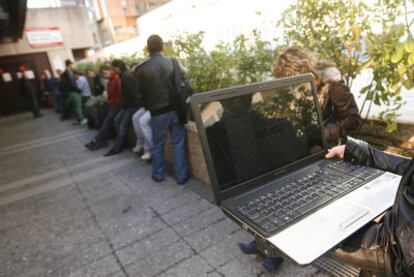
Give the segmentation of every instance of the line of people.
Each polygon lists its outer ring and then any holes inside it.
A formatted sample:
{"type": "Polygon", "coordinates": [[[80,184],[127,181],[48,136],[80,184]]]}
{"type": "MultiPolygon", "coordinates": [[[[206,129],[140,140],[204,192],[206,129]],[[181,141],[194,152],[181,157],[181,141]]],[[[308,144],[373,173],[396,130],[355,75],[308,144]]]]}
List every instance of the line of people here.
{"type": "MultiPolygon", "coordinates": [[[[74,124],[88,125],[99,130],[91,141],[84,146],[92,151],[108,147],[108,140],[115,134],[114,142],[104,156],[110,156],[120,153],[126,144],[130,126],[134,129],[137,138],[133,152],[139,154],[142,160],[147,161],[152,160],[152,179],[157,182],[162,182],[165,177],[165,144],[169,132],[171,139],[174,158],[175,177],[178,184],[185,184],[189,178],[185,147],[186,134],[184,125],[172,103],[171,94],[176,84],[175,79],[176,73],[175,60],[163,56],[164,43],[158,35],[148,37],[147,46],[150,56],[130,68],[121,60],[116,59],[102,65],[98,74],[89,69],[83,74],[75,70],[73,63],[69,60],[65,61],[66,67],[65,71],[61,73],[60,78],[52,77],[49,71],[45,71],[43,79],[44,90],[49,91],[53,98],[56,111],[60,113],[62,121],[68,119],[73,115],[76,120],[74,124]]],[[[185,76],[184,70],[179,66],[179,76],[185,76]]]]}

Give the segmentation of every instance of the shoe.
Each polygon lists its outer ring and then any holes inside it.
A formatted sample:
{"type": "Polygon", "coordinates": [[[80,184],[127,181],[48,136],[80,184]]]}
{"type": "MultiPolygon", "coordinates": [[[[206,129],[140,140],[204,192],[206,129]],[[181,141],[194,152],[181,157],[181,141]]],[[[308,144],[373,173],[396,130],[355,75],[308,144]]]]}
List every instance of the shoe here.
{"type": "Polygon", "coordinates": [[[86,147],[92,151],[93,151],[104,148],[108,146],[108,143],[105,141],[101,141],[97,142],[94,140],[85,145],[85,147],[86,147]]]}
{"type": "Polygon", "coordinates": [[[36,115],[35,118],[40,118],[44,116],[44,115],[40,113],[36,115]]]}
{"type": "Polygon", "coordinates": [[[278,269],[284,260],[283,258],[279,257],[273,258],[275,257],[265,257],[262,264],[263,266],[268,272],[273,273],[278,269]]]}
{"type": "Polygon", "coordinates": [[[74,126],[76,126],[80,125],[80,122],[79,121],[75,121],[71,124],[74,126]]]}
{"type": "Polygon", "coordinates": [[[182,185],[187,184],[185,183],[189,180],[190,176],[191,175],[187,175],[187,177],[181,181],[178,181],[177,179],[177,183],[178,185],[182,185]]]}
{"type": "Polygon", "coordinates": [[[245,254],[249,255],[256,254],[260,254],[260,253],[257,247],[256,241],[255,240],[247,244],[243,243],[240,243],[238,244],[241,251],[245,254]]]}
{"type": "Polygon", "coordinates": [[[120,153],[122,151],[111,149],[106,153],[105,152],[104,157],[112,156],[120,153]]]}
{"type": "Polygon", "coordinates": [[[88,119],[87,118],[83,118],[80,122],[81,125],[86,125],[88,123],[88,119]]]}
{"type": "Polygon", "coordinates": [[[138,153],[142,151],[143,150],[143,146],[141,145],[137,145],[131,150],[135,153],[138,153]]]}
{"type": "Polygon", "coordinates": [[[152,180],[158,183],[162,183],[160,182],[164,181],[164,178],[160,179],[153,176],[152,177],[151,176],[152,180]]]}
{"type": "Polygon", "coordinates": [[[146,161],[150,161],[152,158],[152,156],[150,152],[148,152],[144,153],[141,157],[140,156],[141,160],[146,161]]]}
{"type": "Polygon", "coordinates": [[[94,150],[96,146],[97,142],[93,140],[88,143],[84,145],[84,146],[90,150],[94,150]]]}

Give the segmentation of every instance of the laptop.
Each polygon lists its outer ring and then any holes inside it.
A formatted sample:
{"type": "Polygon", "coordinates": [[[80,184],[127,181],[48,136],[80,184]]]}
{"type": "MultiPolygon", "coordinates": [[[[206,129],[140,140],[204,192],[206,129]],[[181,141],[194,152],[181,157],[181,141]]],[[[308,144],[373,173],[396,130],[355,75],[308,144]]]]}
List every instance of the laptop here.
{"type": "Polygon", "coordinates": [[[277,253],[291,259],[301,265],[309,264],[330,250],[392,206],[401,177],[391,173],[338,160],[328,160],[324,158],[328,148],[323,129],[323,123],[313,74],[302,75],[197,94],[191,96],[191,105],[202,145],[215,202],[227,216],[251,233],[263,244],[266,254],[277,253]]]}

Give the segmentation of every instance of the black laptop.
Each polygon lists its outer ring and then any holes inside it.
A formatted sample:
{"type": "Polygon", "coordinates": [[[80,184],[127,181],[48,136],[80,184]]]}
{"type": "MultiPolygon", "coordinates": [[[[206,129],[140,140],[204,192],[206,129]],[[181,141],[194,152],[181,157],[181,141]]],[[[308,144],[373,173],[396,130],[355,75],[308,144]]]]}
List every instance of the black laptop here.
{"type": "MultiPolygon", "coordinates": [[[[319,210],[384,174],[382,171],[335,160],[324,160],[327,150],[327,144],[324,136],[322,119],[313,75],[307,74],[298,76],[192,95],[191,104],[204,152],[215,201],[228,216],[258,237],[267,240],[319,210]]],[[[372,211],[367,208],[359,209],[357,204],[349,204],[356,209],[350,214],[345,216],[344,221],[359,216],[355,222],[367,222],[384,210],[383,206],[377,211],[372,211]]],[[[294,259],[301,263],[307,263],[316,258],[318,254],[309,254],[309,257],[294,259]]],[[[357,225],[350,229],[352,233],[362,226],[357,225]]],[[[343,237],[332,239],[338,243],[343,237]]]]}

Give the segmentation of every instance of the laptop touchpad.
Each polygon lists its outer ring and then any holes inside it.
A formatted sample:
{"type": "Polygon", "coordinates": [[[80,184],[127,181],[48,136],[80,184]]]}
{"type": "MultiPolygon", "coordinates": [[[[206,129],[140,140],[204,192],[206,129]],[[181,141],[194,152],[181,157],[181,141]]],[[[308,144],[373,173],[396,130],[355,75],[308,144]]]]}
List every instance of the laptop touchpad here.
{"type": "Polygon", "coordinates": [[[346,229],[352,225],[367,214],[370,212],[364,208],[358,207],[349,203],[344,203],[344,206],[346,206],[346,210],[345,210],[348,216],[347,217],[344,221],[339,224],[339,227],[342,229],[346,229]]]}

